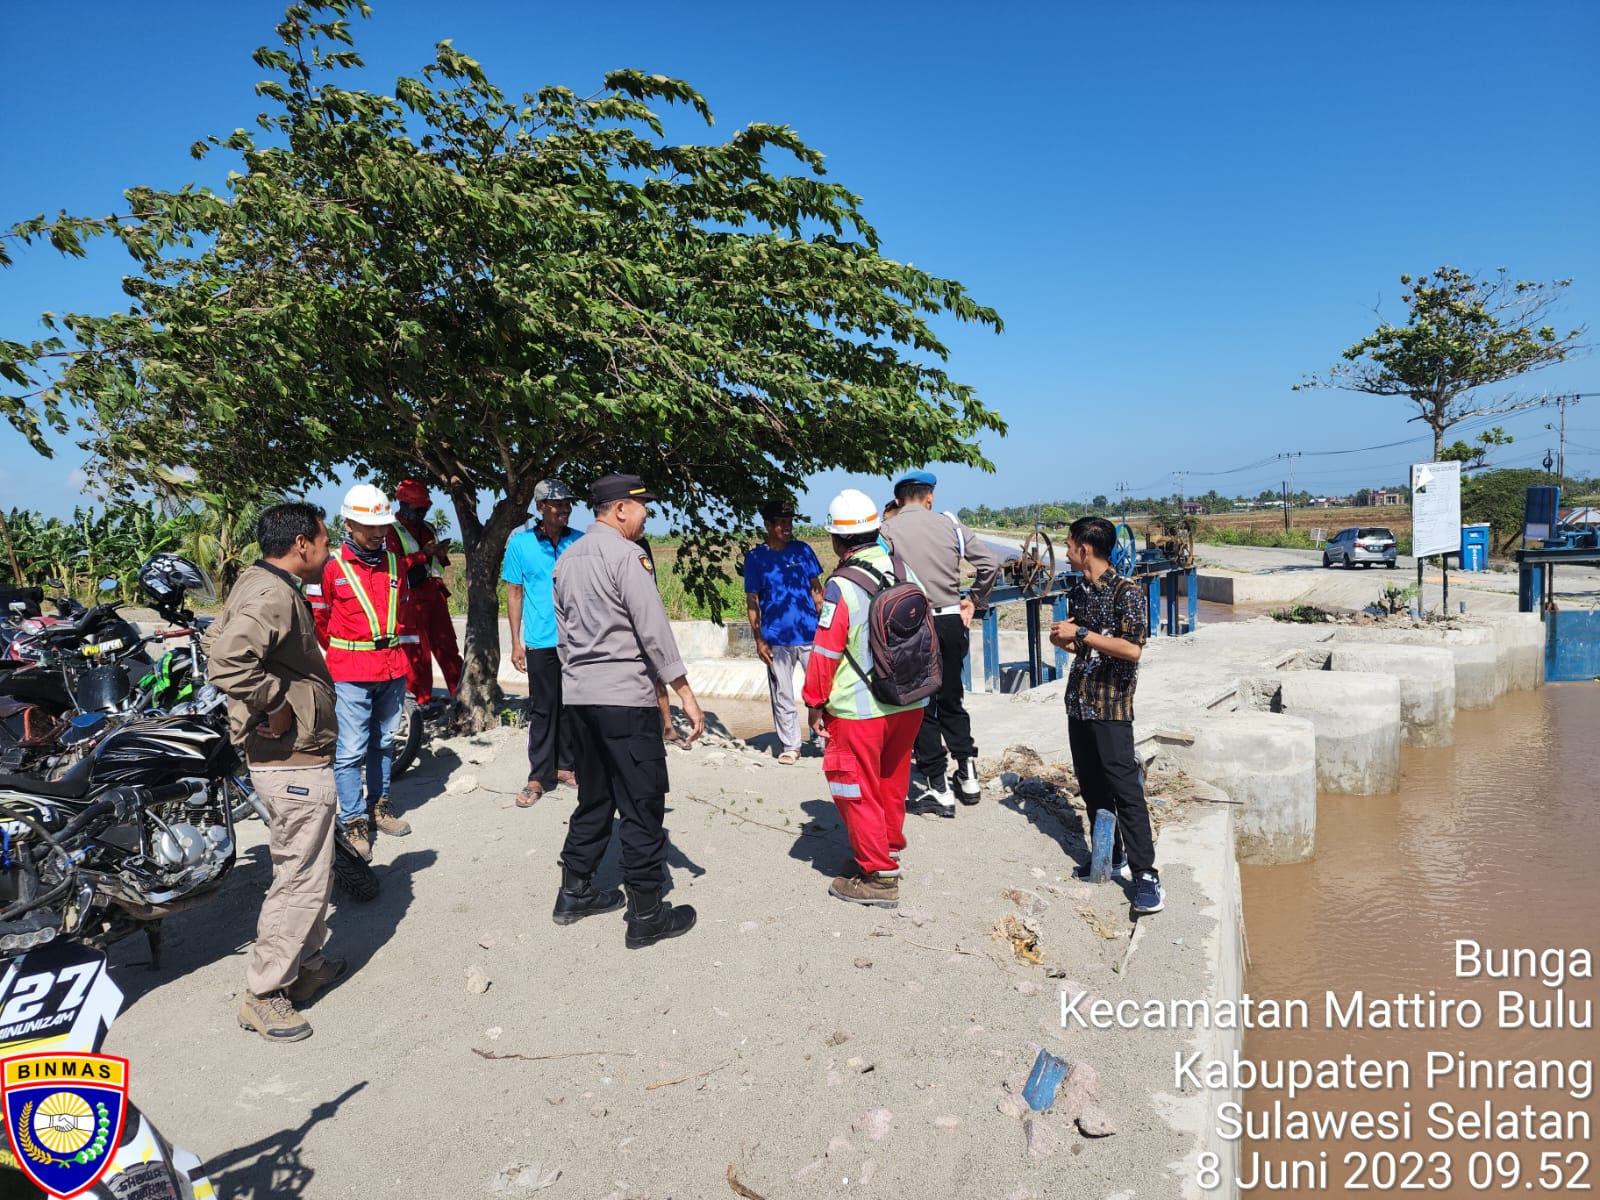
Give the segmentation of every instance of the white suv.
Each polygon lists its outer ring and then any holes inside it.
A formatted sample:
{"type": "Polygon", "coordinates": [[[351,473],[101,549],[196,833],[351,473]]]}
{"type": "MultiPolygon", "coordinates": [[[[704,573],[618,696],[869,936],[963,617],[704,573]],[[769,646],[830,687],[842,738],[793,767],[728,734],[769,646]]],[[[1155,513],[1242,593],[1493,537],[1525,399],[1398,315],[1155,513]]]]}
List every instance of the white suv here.
{"type": "Polygon", "coordinates": [[[1389,568],[1397,567],[1397,550],[1394,536],[1389,529],[1380,527],[1352,527],[1341,530],[1324,545],[1322,563],[1325,568],[1338,564],[1346,568],[1358,564],[1365,566],[1382,563],[1389,568]]]}

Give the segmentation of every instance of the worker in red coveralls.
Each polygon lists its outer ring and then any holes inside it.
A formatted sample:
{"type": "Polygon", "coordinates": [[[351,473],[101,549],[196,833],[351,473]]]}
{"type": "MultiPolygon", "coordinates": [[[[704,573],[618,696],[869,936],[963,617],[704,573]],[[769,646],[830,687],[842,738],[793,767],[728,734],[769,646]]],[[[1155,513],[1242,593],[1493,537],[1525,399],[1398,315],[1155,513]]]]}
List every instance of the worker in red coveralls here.
{"type": "Polygon", "coordinates": [[[433,689],[433,659],[438,659],[446,690],[453,699],[457,693],[463,664],[448,606],[449,593],[443,581],[443,568],[449,564],[448,539],[440,540],[426,517],[431,498],[426,486],[415,480],[403,480],[396,489],[396,522],[393,528],[403,555],[422,555],[424,565],[411,568],[409,580],[412,605],[405,623],[419,640],[405,643],[408,662],[407,687],[420,705],[431,701],[433,689]]]}
{"type": "MultiPolygon", "coordinates": [[[[871,596],[857,582],[834,575],[829,577],[802,694],[813,733],[826,739],[823,763],[830,793],[844,821],[857,867],[832,880],[829,894],[852,903],[889,908],[898,907],[899,855],[906,845],[904,829],[912,752],[927,701],[905,706],[888,705],[873,694],[867,681],[873,664],[866,628],[871,596]]],[[[847,488],[829,504],[827,525],[840,566],[853,565],[887,578],[894,566],[877,533],[882,523],[875,503],[862,492],[847,488]]],[[[908,569],[906,582],[918,582],[908,569]]]]}
{"type": "Polygon", "coordinates": [[[410,636],[404,616],[410,609],[408,571],[427,562],[420,552],[410,557],[399,553],[391,532],[395,517],[389,499],[373,484],[357,484],[348,491],[341,509],[344,542],[326,564],[320,586],[306,588],[334,688],[338,730],[334,759],[334,777],[341,826],[351,846],[370,862],[374,821],[379,831],[396,837],[411,833],[411,825],[396,815],[388,794],[392,776],[393,740],[403,712],[407,673],[404,639],[410,636]]]}

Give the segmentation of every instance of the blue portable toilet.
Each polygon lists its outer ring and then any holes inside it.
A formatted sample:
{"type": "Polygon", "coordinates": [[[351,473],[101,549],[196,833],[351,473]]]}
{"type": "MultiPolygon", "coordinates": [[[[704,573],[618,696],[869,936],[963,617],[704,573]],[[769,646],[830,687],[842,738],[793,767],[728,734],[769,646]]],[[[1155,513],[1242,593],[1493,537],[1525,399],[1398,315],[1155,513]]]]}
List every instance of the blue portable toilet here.
{"type": "Polygon", "coordinates": [[[1489,552],[1490,524],[1463,524],[1461,531],[1460,565],[1463,571],[1485,571],[1489,552]]]}

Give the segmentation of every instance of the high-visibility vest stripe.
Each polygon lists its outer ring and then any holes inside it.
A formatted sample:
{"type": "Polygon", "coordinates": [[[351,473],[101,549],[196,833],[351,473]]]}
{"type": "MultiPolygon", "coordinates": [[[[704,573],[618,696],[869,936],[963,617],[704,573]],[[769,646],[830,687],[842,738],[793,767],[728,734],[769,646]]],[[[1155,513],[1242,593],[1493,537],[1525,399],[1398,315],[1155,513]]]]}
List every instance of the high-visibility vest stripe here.
{"type": "MultiPolygon", "coordinates": [[[[403,552],[409,556],[418,553],[421,549],[419,541],[405,526],[402,522],[396,521],[394,527],[403,552]]],[[[428,573],[430,578],[439,579],[443,578],[443,569],[436,559],[429,557],[428,564],[428,573]]]]}
{"type": "Polygon", "coordinates": [[[329,637],[330,647],[353,651],[378,650],[378,641],[395,642],[398,620],[399,577],[396,556],[391,552],[385,552],[390,585],[386,628],[380,626],[377,613],[359,578],[341,552],[338,561],[341,569],[368,621],[373,640],[365,641],[329,637]]]}

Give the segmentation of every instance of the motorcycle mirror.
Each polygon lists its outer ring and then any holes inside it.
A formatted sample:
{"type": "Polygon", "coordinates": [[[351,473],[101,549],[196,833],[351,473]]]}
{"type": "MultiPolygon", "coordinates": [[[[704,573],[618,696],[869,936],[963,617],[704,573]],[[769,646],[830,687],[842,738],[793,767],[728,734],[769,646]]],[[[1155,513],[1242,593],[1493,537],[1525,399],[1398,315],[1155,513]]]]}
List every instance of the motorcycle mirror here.
{"type": "Polygon", "coordinates": [[[51,578],[46,581],[46,586],[57,590],[65,589],[65,582],[58,578],[51,578]]]}
{"type": "Polygon", "coordinates": [[[99,592],[106,593],[117,590],[120,585],[118,580],[111,577],[100,579],[98,586],[99,592]]]}

